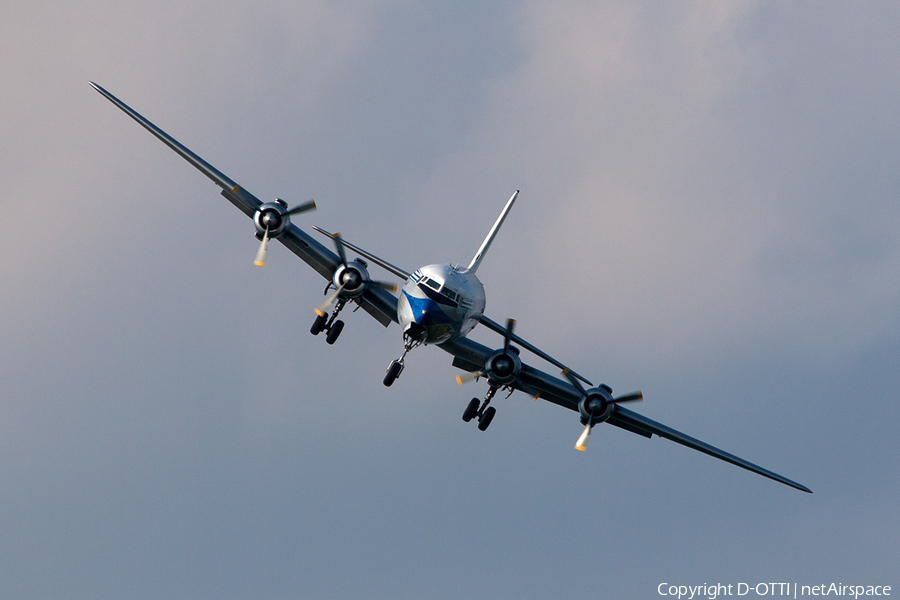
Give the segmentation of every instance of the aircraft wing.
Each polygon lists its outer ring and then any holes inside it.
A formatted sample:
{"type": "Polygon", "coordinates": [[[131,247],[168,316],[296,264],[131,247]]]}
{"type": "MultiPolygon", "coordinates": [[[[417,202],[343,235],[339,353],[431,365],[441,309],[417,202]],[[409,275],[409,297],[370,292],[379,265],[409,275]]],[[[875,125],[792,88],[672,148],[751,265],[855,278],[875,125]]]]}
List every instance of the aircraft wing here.
{"type": "MultiPolygon", "coordinates": [[[[90,82],[92,87],[210,179],[222,189],[221,194],[245,214],[252,219],[262,202],[258,198],[131,108],[109,92],[94,82],[90,82]]],[[[329,281],[331,280],[335,271],[341,263],[338,255],[305,233],[292,223],[277,239],[286,247],[329,281]]],[[[361,296],[356,299],[359,305],[383,325],[388,326],[392,321],[396,322],[396,298],[386,290],[372,286],[366,288],[361,296]]]]}
{"type": "MultiPolygon", "coordinates": [[[[653,434],[709,455],[807,493],[813,493],[809,488],[789,479],[641,415],[615,404],[613,413],[606,422],[607,423],[650,439],[653,434]]],[[[582,393],[570,383],[523,363],[521,373],[511,387],[533,396],[535,400],[539,398],[578,412],[578,404],[582,393]]],[[[495,350],[467,338],[460,338],[438,346],[454,356],[453,366],[472,372],[482,369],[487,359],[495,350]]]]}
{"type": "Polygon", "coordinates": [[[752,463],[643,416],[616,404],[614,413],[607,422],[627,430],[649,438],[654,434],[748,470],[808,493],[813,492],[805,486],[752,463]]]}

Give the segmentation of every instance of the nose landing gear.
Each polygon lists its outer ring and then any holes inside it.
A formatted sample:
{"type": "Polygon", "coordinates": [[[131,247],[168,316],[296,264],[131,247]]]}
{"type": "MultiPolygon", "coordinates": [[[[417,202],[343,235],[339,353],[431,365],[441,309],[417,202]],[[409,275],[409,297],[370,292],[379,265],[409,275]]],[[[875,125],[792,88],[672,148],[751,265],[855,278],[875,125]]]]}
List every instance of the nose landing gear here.
{"type": "Polygon", "coordinates": [[[421,337],[415,337],[408,333],[404,335],[404,350],[399,359],[394,360],[390,363],[382,383],[389,388],[391,386],[403,370],[405,357],[410,350],[421,343],[421,337]]]}

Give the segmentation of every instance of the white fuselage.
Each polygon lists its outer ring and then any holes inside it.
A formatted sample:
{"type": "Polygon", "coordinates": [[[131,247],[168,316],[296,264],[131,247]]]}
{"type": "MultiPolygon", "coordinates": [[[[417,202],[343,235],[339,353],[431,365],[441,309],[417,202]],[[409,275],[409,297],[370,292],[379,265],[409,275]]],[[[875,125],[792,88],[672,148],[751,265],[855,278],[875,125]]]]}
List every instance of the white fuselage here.
{"type": "Polygon", "coordinates": [[[398,303],[398,320],[405,335],[424,344],[439,344],[466,334],[474,328],[485,310],[485,296],[484,287],[473,271],[448,265],[435,264],[419,268],[408,278],[401,291],[398,303]]]}

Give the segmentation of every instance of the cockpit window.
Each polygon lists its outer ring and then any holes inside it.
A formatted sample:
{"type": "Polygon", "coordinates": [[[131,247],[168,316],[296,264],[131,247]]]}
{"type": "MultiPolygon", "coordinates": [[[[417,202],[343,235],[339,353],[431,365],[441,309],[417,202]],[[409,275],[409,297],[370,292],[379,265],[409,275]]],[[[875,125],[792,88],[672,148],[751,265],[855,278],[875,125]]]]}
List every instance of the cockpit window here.
{"type": "Polygon", "coordinates": [[[442,286],[438,281],[426,276],[422,276],[418,282],[421,286],[423,284],[436,291],[441,295],[451,301],[453,305],[458,305],[460,297],[459,293],[445,286],[442,286]]]}

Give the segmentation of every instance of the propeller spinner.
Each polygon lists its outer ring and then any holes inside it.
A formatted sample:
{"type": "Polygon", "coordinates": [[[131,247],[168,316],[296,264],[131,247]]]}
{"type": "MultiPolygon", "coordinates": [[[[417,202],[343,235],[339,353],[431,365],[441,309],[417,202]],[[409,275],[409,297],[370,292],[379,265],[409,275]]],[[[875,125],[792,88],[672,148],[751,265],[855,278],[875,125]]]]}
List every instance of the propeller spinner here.
{"type": "Polygon", "coordinates": [[[296,214],[316,209],[316,203],[312,200],[289,209],[286,202],[279,198],[274,202],[262,204],[257,210],[254,216],[254,221],[257,231],[257,237],[261,239],[261,243],[255,259],[254,264],[261,267],[265,266],[267,257],[269,240],[279,236],[290,226],[290,216],[296,214]]]}
{"type": "Polygon", "coordinates": [[[335,242],[336,249],[342,263],[335,272],[333,279],[334,291],[314,311],[321,317],[326,316],[335,302],[343,294],[355,297],[361,294],[366,286],[370,285],[383,288],[396,293],[397,287],[396,283],[371,280],[363,263],[357,259],[348,263],[343,242],[339,232],[330,236],[335,242]]]}
{"type": "Polygon", "coordinates": [[[589,440],[592,427],[596,424],[604,421],[611,416],[614,405],[631,402],[639,402],[643,400],[643,394],[639,391],[612,398],[612,389],[605,385],[595,388],[585,389],[577,378],[568,370],[564,370],[563,375],[582,393],[578,404],[581,420],[585,427],[575,444],[575,449],[585,452],[589,440]]]}
{"type": "Polygon", "coordinates": [[[504,335],[504,344],[502,349],[493,353],[487,360],[485,366],[482,370],[464,373],[457,376],[457,382],[461,385],[482,377],[487,377],[491,385],[506,385],[515,380],[521,370],[522,366],[516,350],[511,344],[515,323],[515,319],[508,319],[504,335]]]}

